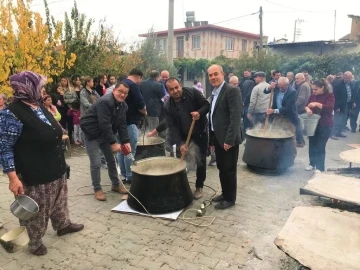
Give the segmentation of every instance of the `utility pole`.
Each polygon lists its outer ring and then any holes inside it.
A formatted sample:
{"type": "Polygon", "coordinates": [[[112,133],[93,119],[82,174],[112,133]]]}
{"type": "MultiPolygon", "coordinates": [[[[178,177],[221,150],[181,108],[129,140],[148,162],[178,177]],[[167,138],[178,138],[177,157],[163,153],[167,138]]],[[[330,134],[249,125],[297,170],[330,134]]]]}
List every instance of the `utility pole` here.
{"type": "Polygon", "coordinates": [[[263,10],[261,5],[260,7],[259,15],[260,27],[260,50],[264,49],[263,48],[263,10]]]}
{"type": "Polygon", "coordinates": [[[336,41],[336,22],[337,14],[335,13],[337,13],[335,9],[334,14],[334,41],[336,41]]]}
{"type": "Polygon", "coordinates": [[[305,22],[304,21],[303,19],[297,19],[296,21],[295,19],[294,31],[293,42],[297,41],[296,40],[296,36],[300,36],[300,31],[302,30],[298,29],[297,28],[297,23],[305,22]]]}
{"type": "Polygon", "coordinates": [[[167,56],[168,64],[169,66],[173,66],[173,54],[174,28],[174,0],[169,0],[169,6],[168,25],[168,51],[167,56]]]}

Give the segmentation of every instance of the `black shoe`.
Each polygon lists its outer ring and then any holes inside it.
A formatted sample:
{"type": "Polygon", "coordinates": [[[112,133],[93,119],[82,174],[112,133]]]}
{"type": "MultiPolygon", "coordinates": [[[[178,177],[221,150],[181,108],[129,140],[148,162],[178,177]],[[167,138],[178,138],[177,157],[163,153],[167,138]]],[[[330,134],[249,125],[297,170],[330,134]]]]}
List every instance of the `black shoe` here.
{"type": "Polygon", "coordinates": [[[224,196],[223,195],[219,195],[215,197],[212,199],[212,202],[220,202],[224,200],[224,196]]]}
{"type": "Polygon", "coordinates": [[[336,135],[331,135],[330,138],[334,140],[338,140],[339,139],[334,136],[336,135]]]}
{"type": "Polygon", "coordinates": [[[346,138],[347,136],[341,133],[337,133],[339,134],[336,134],[336,137],[346,138]]]}
{"type": "Polygon", "coordinates": [[[223,201],[222,201],[214,207],[216,208],[214,209],[226,209],[231,207],[235,205],[235,202],[223,201]]]}
{"type": "Polygon", "coordinates": [[[125,183],[127,184],[131,184],[132,181],[131,178],[127,178],[125,183]]]}
{"type": "Polygon", "coordinates": [[[356,130],[351,130],[352,133],[356,133],[356,130]]]}

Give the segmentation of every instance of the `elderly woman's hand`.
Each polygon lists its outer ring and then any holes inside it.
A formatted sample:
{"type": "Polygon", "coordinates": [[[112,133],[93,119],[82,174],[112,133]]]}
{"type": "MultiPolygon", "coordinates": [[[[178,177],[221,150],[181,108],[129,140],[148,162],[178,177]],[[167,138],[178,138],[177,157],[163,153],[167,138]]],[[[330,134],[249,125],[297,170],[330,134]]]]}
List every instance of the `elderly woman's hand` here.
{"type": "Polygon", "coordinates": [[[10,191],[14,193],[15,197],[16,196],[23,194],[24,194],[23,184],[22,183],[17,176],[15,172],[13,172],[8,174],[9,178],[9,187],[10,191]],[[10,175],[11,174],[13,175],[10,175]]]}

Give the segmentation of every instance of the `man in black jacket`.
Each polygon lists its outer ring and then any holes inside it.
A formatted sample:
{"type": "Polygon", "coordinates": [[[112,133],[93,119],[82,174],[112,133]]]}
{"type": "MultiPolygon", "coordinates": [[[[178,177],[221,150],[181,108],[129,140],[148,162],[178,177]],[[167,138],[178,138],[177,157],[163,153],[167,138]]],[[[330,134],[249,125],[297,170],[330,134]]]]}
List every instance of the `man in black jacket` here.
{"type": "Polygon", "coordinates": [[[154,70],[150,72],[150,79],[140,82],[140,88],[142,92],[142,95],[146,105],[147,111],[147,129],[152,130],[159,125],[159,118],[162,110],[163,104],[162,98],[164,97],[162,86],[158,81],[160,74],[158,71],[154,70]]]}
{"type": "Polygon", "coordinates": [[[334,113],[334,120],[333,135],[337,137],[346,137],[346,135],[342,134],[343,129],[345,129],[347,124],[349,110],[352,109],[353,104],[352,99],[352,74],[349,70],[343,74],[343,79],[335,79],[332,85],[335,98],[334,113]]]}
{"type": "Polygon", "coordinates": [[[353,82],[352,102],[353,102],[351,111],[350,112],[350,118],[351,132],[356,133],[357,121],[360,110],[360,82],[359,80],[353,82]]]}
{"type": "Polygon", "coordinates": [[[100,183],[101,179],[100,177],[101,159],[100,150],[105,157],[108,167],[108,171],[112,184],[112,191],[124,194],[128,193],[120,182],[113,152],[120,152],[124,146],[131,153],[130,139],[128,134],[126,119],[127,106],[124,101],[128,94],[129,90],[129,86],[125,82],[120,82],[116,84],[112,94],[102,96],[89,110],[85,115],[81,117],[80,125],[85,137],[86,150],[90,160],[90,166],[92,182],[95,194],[95,198],[100,201],[105,201],[106,199],[100,183]],[[123,145],[118,144],[115,137],[116,132],[119,136],[123,145]]]}
{"type": "Polygon", "coordinates": [[[166,81],[165,85],[170,98],[165,104],[166,120],[168,128],[168,136],[171,145],[176,144],[177,148],[179,148],[182,155],[186,154],[188,150],[185,144],[186,139],[193,119],[196,120],[191,138],[192,141],[199,147],[200,153],[200,160],[197,164],[196,179],[196,189],[193,198],[198,199],[202,197],[203,184],[206,178],[206,158],[208,142],[208,137],[206,129],[207,125],[207,119],[206,115],[209,110],[209,103],[205,97],[200,92],[193,88],[188,88],[182,87],[178,79],[173,76],[166,81]]]}
{"type": "Polygon", "coordinates": [[[241,91],[243,104],[243,116],[242,114],[243,120],[243,127],[244,131],[252,126],[251,122],[250,121],[247,116],[250,104],[250,100],[252,92],[256,84],[255,85],[254,77],[252,73],[249,74],[251,74],[250,77],[246,78],[242,85],[241,91]]]}
{"type": "Polygon", "coordinates": [[[217,209],[225,209],[235,205],[237,189],[237,165],[239,150],[239,145],[244,139],[241,120],[242,104],[241,96],[238,89],[227,84],[224,80],[224,73],[222,67],[218,65],[211,65],[208,70],[208,75],[210,82],[214,88],[211,106],[209,113],[209,132],[210,136],[209,145],[215,147],[216,161],[222,189],[222,194],[212,199],[215,202],[220,202],[214,207],[217,209]]]}

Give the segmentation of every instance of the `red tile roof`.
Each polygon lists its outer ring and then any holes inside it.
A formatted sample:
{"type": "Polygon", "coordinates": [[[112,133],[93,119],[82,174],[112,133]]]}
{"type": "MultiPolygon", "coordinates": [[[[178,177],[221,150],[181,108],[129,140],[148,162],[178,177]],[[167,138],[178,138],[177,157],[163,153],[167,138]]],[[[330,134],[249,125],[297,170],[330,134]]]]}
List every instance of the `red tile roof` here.
{"type": "MultiPolygon", "coordinates": [[[[174,34],[179,34],[197,31],[207,31],[211,30],[214,31],[218,31],[229,34],[242,36],[250,38],[259,39],[261,35],[252,33],[226,28],[209,24],[207,25],[197,26],[186,28],[182,28],[176,29],[174,30],[174,34]]],[[[168,31],[161,31],[157,32],[153,32],[158,36],[166,36],[168,35],[168,31]]],[[[147,37],[148,33],[144,34],[139,34],[139,37],[147,37]]]]}

